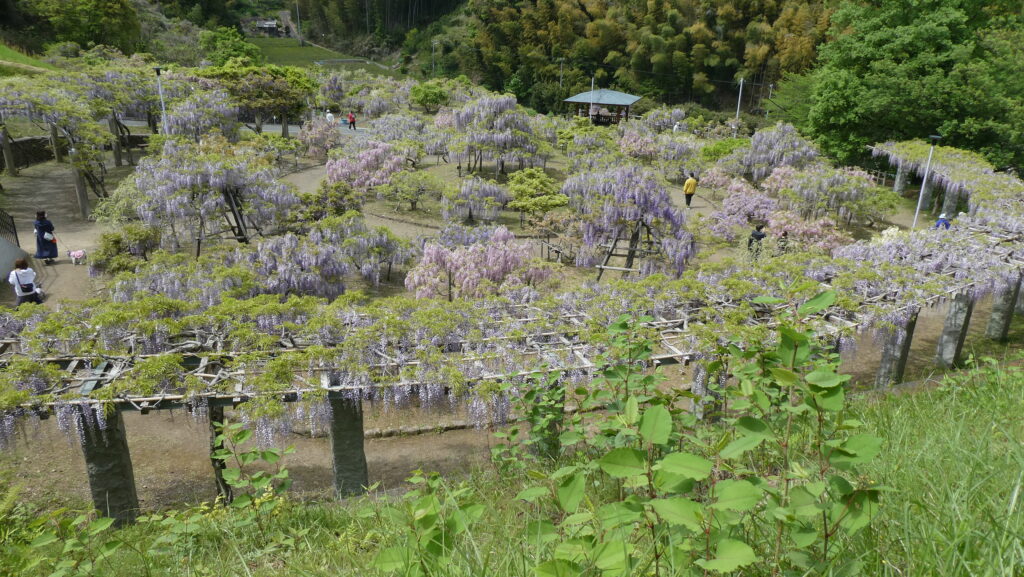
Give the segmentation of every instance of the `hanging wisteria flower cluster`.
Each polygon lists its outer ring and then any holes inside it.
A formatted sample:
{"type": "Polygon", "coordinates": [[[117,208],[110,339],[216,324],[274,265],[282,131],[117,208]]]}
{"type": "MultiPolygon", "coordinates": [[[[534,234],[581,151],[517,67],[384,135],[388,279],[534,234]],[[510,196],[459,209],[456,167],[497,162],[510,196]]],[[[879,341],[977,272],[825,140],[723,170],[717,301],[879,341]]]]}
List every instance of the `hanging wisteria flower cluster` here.
{"type": "Polygon", "coordinates": [[[305,149],[308,156],[321,161],[325,161],[330,151],[341,146],[344,141],[343,135],[337,122],[332,122],[321,116],[316,116],[304,123],[297,137],[305,149]]]}
{"type": "Polygon", "coordinates": [[[719,209],[711,213],[710,217],[711,223],[710,230],[714,235],[729,241],[735,240],[740,233],[741,229],[747,228],[754,224],[762,224],[768,221],[770,215],[778,209],[778,201],[764,194],[742,179],[738,178],[730,178],[725,189],[726,195],[719,209]]]}
{"type": "Polygon", "coordinates": [[[808,219],[819,218],[829,214],[849,224],[855,219],[873,221],[891,211],[897,199],[894,194],[875,185],[871,175],[859,168],[844,167],[837,169],[822,163],[799,169],[789,166],[778,167],[762,183],[763,189],[779,199],[784,207],[795,212],[808,219]]]}
{"type": "Polygon", "coordinates": [[[460,219],[470,221],[478,219],[485,221],[492,221],[497,218],[505,204],[509,202],[510,196],[506,188],[492,181],[476,177],[463,180],[457,192],[446,194],[442,200],[442,214],[445,220],[451,220],[460,219]]]}
{"type": "Polygon", "coordinates": [[[746,176],[758,182],[769,175],[778,166],[791,166],[800,168],[813,162],[821,155],[813,144],[799,135],[795,127],[788,124],[779,123],[774,127],[756,132],[751,139],[750,146],[738,150],[732,155],[721,161],[724,166],[738,176],[746,176]]]}
{"type": "Polygon", "coordinates": [[[197,143],[205,135],[215,130],[232,141],[237,140],[238,131],[237,106],[226,92],[219,90],[198,91],[174,103],[167,112],[166,123],[169,134],[186,136],[197,143]]]}
{"type": "Polygon", "coordinates": [[[139,164],[133,181],[139,193],[137,209],[138,216],[145,224],[159,228],[165,238],[174,238],[181,245],[220,234],[225,218],[240,218],[257,229],[266,230],[276,227],[300,201],[293,190],[276,179],[273,171],[249,149],[230,145],[223,137],[207,136],[199,143],[175,139],[166,140],[161,154],[144,158],[139,164]]]}
{"type": "Polygon", "coordinates": [[[405,169],[405,157],[393,145],[375,140],[371,140],[360,145],[358,154],[351,154],[346,149],[346,154],[337,156],[327,162],[327,169],[328,179],[332,182],[345,182],[358,190],[367,191],[372,188],[387,184],[395,174],[405,169]]]}
{"type": "Polygon", "coordinates": [[[638,227],[643,226],[661,246],[677,274],[681,274],[688,259],[693,256],[695,248],[691,234],[684,229],[685,213],[675,207],[667,191],[651,170],[635,166],[627,166],[599,172],[579,174],[567,178],[560,191],[570,199],[570,206],[579,213],[585,222],[583,241],[592,250],[580,252],[576,263],[585,266],[591,264],[596,254],[595,248],[621,238],[625,239],[637,233],[638,227]]]}

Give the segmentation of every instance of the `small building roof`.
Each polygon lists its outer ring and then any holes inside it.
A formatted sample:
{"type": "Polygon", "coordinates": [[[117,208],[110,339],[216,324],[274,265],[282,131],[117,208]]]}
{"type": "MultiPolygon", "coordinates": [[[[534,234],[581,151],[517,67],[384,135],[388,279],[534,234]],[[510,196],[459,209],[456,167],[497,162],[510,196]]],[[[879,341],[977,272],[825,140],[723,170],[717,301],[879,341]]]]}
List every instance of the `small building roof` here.
{"type": "Polygon", "coordinates": [[[601,105],[630,106],[643,97],[628,94],[608,89],[598,89],[598,90],[581,93],[566,99],[565,102],[601,105]]]}

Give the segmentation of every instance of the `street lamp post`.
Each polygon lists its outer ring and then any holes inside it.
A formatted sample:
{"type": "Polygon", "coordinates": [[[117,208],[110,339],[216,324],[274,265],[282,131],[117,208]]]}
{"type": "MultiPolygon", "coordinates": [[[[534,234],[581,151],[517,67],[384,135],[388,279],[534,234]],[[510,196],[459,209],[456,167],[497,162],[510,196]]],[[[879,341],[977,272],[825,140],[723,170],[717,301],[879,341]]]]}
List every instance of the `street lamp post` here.
{"type": "Polygon", "coordinates": [[[299,43],[299,47],[304,46],[304,42],[301,31],[301,16],[299,4],[299,0],[296,0],[295,7],[296,5],[296,32],[298,37],[299,43]]]}
{"type": "Polygon", "coordinates": [[[168,134],[168,129],[166,115],[166,110],[161,78],[161,67],[157,65],[154,69],[157,79],[158,90],[161,106],[161,117],[163,134],[168,134]]]}
{"type": "Polygon", "coordinates": [[[928,181],[930,169],[930,165],[933,157],[934,149],[937,143],[941,138],[941,135],[930,135],[929,138],[931,144],[924,174],[917,204],[911,230],[912,232],[916,227],[916,225],[922,205],[924,194],[928,181]]]}

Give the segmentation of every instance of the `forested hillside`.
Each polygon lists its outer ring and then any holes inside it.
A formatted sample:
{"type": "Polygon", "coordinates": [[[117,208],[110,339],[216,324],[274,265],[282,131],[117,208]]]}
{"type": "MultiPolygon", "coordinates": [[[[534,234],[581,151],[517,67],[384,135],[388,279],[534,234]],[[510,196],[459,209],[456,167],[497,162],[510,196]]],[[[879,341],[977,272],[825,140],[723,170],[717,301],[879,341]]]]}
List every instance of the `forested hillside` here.
{"type": "MultiPolygon", "coordinates": [[[[26,52],[107,43],[127,53],[146,51],[161,61],[196,66],[215,43],[200,38],[202,30],[226,26],[243,29],[254,17],[300,19],[305,39],[362,57],[400,54],[398,69],[416,77],[464,75],[490,88],[514,93],[520,103],[541,112],[563,111],[562,99],[595,85],[645,96],[635,113],[657,103],[692,103],[732,111],[743,83],[742,110],[787,120],[813,138],[828,153],[850,163],[868,159],[867,143],[944,135],[944,144],[981,151],[997,167],[1019,167],[1024,159],[1024,38],[1021,3],[1008,0],[881,0],[874,2],[812,0],[469,0],[23,0],[0,0],[0,37],[26,52]]],[[[287,34],[291,23],[281,23],[287,34]]]]}

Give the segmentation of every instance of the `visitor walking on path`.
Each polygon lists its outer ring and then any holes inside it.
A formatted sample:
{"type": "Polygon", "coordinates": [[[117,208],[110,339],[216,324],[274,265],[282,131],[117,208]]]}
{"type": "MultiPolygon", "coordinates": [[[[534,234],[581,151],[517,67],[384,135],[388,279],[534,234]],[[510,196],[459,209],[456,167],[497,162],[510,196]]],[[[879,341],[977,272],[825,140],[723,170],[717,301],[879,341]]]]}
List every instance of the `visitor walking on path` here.
{"type": "Polygon", "coordinates": [[[763,230],[766,226],[763,224],[757,224],[748,239],[747,249],[754,261],[758,260],[762,247],[762,241],[767,235],[763,230]]]}
{"type": "Polygon", "coordinates": [[[935,224],[934,229],[942,229],[949,230],[951,226],[951,222],[947,218],[946,213],[941,213],[939,217],[935,224]]]}
{"type": "Polygon", "coordinates": [[[692,171],[691,171],[683,186],[683,189],[686,207],[690,208],[692,199],[696,191],[698,182],[692,171]]]}
{"type": "Polygon", "coordinates": [[[10,284],[14,287],[18,306],[26,302],[41,304],[38,289],[40,288],[36,283],[36,274],[34,270],[29,267],[25,259],[17,259],[14,264],[14,270],[11,271],[8,279],[10,284]]]}
{"type": "Polygon", "coordinates": [[[348,126],[350,130],[356,130],[356,118],[354,114],[355,113],[350,112],[347,117],[348,121],[348,126]]]}
{"type": "Polygon", "coordinates": [[[45,264],[52,264],[58,253],[56,239],[52,222],[47,219],[45,210],[36,212],[36,219],[34,223],[34,228],[36,239],[36,248],[35,258],[44,259],[45,264]]]}
{"type": "Polygon", "coordinates": [[[331,124],[333,125],[335,118],[333,114],[329,109],[326,114],[326,121],[331,124]]]}

